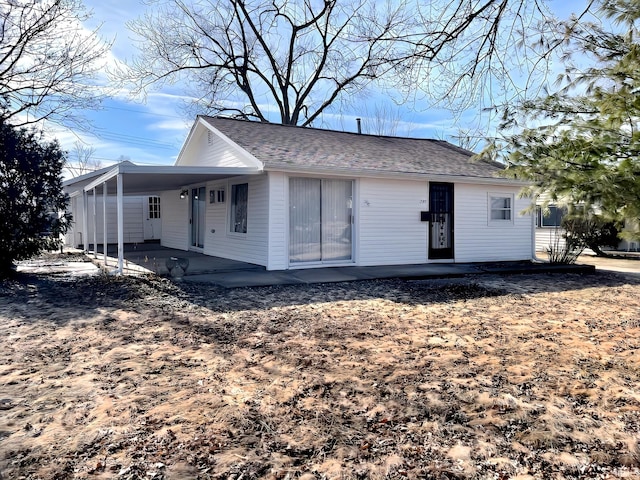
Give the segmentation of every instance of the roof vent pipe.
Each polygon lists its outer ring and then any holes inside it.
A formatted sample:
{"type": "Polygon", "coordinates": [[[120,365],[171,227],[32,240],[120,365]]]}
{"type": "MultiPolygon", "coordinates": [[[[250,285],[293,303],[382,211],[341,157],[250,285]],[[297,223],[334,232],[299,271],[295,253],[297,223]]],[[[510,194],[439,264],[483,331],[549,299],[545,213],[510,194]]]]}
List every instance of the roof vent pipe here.
{"type": "Polygon", "coordinates": [[[357,130],[358,134],[360,134],[362,133],[361,122],[361,118],[356,118],[357,126],[357,130]]]}

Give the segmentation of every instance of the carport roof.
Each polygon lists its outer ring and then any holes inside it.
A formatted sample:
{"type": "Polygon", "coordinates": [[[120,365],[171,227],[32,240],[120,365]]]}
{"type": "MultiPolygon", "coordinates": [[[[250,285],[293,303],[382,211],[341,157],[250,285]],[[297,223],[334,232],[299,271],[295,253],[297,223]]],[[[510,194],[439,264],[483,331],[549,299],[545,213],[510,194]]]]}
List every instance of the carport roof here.
{"type": "Polygon", "coordinates": [[[65,181],[63,185],[72,195],[97,188],[101,193],[103,184],[107,183],[107,194],[113,194],[117,192],[116,179],[119,174],[126,174],[123,178],[123,194],[129,195],[151,193],[166,190],[174,190],[182,188],[187,185],[236,176],[263,173],[259,168],[241,167],[222,168],[218,167],[163,166],[136,165],[126,160],[114,166],[79,177],[65,181]]]}

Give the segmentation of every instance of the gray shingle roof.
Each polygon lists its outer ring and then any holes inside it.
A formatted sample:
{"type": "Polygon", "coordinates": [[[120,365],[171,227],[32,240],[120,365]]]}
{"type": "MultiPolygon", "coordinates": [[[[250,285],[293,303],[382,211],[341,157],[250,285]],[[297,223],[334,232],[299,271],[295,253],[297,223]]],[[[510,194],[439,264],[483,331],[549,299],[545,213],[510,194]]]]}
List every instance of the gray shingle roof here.
{"type": "Polygon", "coordinates": [[[476,177],[495,177],[502,168],[499,164],[482,161],[470,161],[473,153],[440,140],[380,136],[246,121],[226,118],[201,116],[205,121],[264,163],[265,168],[331,168],[399,174],[425,174],[476,177]]]}

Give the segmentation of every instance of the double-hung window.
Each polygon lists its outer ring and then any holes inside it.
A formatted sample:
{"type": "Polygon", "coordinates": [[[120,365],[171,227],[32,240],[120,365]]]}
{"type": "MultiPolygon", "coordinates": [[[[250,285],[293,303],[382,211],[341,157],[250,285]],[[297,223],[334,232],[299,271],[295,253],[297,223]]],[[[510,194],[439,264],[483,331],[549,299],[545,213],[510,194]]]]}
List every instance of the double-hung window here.
{"type": "Polygon", "coordinates": [[[514,217],[513,212],[514,201],[513,200],[513,195],[507,194],[492,194],[489,195],[489,224],[499,224],[508,222],[512,222],[514,217]]]}

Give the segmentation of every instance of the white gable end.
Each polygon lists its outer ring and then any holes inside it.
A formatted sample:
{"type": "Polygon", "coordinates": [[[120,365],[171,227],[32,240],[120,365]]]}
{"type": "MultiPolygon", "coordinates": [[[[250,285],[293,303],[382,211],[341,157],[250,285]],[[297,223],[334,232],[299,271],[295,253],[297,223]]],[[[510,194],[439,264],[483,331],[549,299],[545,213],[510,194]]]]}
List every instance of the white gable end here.
{"type": "Polygon", "coordinates": [[[215,129],[207,125],[202,121],[198,121],[192,129],[179,155],[175,165],[180,166],[215,167],[235,167],[262,168],[262,163],[245,150],[230,140],[215,129]]]}

